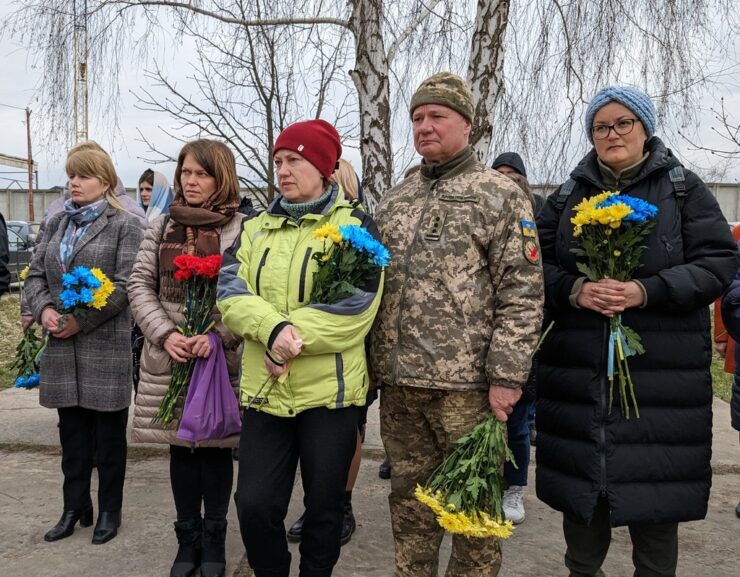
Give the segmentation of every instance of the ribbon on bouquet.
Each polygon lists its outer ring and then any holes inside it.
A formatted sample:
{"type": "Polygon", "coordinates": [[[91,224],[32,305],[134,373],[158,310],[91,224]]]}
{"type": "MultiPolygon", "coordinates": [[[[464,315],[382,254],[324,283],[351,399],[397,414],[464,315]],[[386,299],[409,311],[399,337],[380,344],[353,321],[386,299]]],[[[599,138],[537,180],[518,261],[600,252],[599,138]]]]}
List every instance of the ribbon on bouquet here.
{"type": "Polygon", "coordinates": [[[611,331],[609,339],[608,352],[608,360],[607,375],[609,379],[613,381],[614,373],[615,348],[620,360],[622,360],[627,357],[635,355],[635,351],[628,346],[626,338],[621,328],[621,326],[617,325],[616,329],[611,331]]]}

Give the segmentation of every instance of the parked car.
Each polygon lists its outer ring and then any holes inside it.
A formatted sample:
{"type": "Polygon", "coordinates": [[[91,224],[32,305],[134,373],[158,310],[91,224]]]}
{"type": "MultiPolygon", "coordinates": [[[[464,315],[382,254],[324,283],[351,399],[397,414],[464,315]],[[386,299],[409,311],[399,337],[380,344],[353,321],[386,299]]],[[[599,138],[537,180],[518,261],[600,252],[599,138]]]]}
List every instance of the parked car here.
{"type": "Polygon", "coordinates": [[[36,235],[31,224],[25,221],[18,221],[12,220],[6,222],[8,230],[12,230],[30,247],[35,246],[36,242],[36,235]]]}
{"type": "Polygon", "coordinates": [[[31,261],[33,254],[33,246],[23,239],[14,228],[11,228],[11,220],[8,224],[9,258],[8,268],[11,276],[11,283],[16,283],[20,281],[19,277],[21,272],[31,261]]]}

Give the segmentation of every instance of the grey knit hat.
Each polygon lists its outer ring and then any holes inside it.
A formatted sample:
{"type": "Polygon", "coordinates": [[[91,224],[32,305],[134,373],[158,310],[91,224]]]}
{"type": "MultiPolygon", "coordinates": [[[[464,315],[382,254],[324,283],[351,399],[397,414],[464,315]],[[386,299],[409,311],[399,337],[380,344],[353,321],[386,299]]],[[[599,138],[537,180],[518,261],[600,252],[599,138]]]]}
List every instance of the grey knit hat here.
{"type": "Polygon", "coordinates": [[[460,77],[449,72],[440,72],[428,78],[421,83],[412,97],[410,107],[410,114],[413,115],[414,110],[418,107],[425,104],[436,104],[445,106],[456,111],[472,123],[474,114],[474,109],[472,92],[465,81],[460,77]]]}
{"type": "Polygon", "coordinates": [[[653,104],[649,96],[638,88],[609,86],[599,90],[590,102],[586,111],[585,126],[588,139],[593,143],[592,128],[593,119],[597,111],[610,102],[615,101],[630,109],[642,123],[648,139],[653,136],[656,124],[656,112],[653,104]]]}

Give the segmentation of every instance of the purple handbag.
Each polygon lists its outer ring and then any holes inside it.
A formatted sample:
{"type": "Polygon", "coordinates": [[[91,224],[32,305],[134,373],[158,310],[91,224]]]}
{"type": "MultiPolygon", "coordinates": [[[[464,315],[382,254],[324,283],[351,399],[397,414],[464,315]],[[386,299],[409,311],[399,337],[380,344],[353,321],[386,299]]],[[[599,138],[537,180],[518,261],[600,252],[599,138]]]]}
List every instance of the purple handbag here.
{"type": "Polygon", "coordinates": [[[208,358],[199,357],[195,363],[176,438],[191,442],[221,439],[240,433],[241,425],[238,402],[230,383],[226,361],[221,340],[213,331],[207,333],[212,352],[208,358]]]}

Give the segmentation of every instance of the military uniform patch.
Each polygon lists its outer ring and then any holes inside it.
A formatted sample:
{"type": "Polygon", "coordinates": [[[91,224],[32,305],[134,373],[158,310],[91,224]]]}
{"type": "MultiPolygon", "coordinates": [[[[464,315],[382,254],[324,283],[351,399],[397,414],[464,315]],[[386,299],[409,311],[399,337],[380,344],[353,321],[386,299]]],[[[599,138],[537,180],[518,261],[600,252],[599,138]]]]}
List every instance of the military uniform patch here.
{"type": "Polygon", "coordinates": [[[523,236],[529,238],[536,238],[536,227],[534,221],[522,220],[520,222],[523,236]]]}
{"type": "Polygon", "coordinates": [[[538,264],[540,259],[540,255],[539,248],[535,240],[531,239],[526,239],[523,244],[523,252],[525,257],[530,263],[534,264],[538,264]]]}

